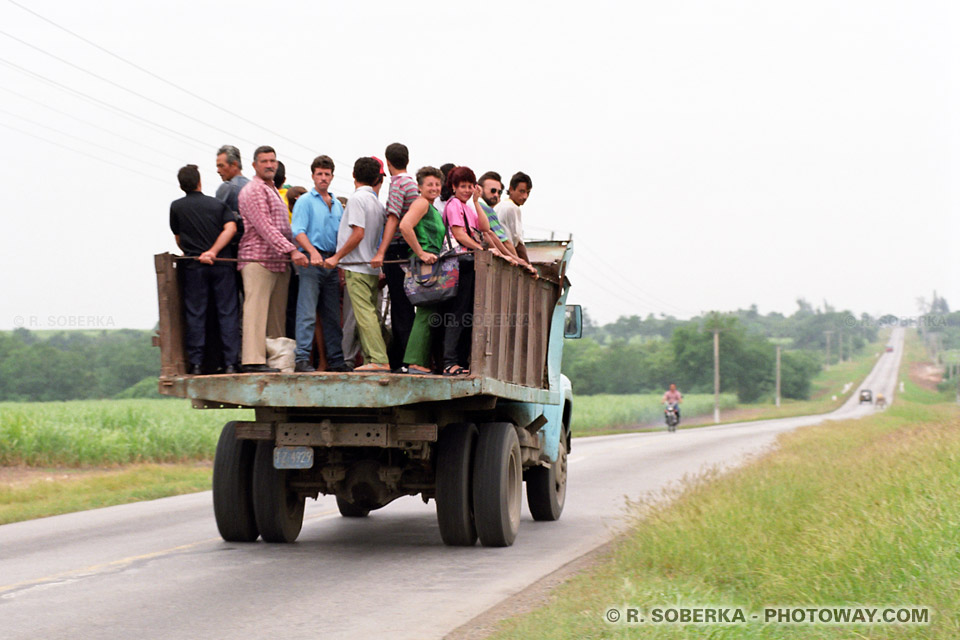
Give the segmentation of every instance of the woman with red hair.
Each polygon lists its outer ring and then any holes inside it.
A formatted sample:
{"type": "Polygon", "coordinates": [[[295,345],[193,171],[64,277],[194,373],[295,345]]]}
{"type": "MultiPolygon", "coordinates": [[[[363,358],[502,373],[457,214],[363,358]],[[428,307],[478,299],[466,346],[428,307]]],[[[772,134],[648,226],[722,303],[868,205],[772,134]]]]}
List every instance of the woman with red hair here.
{"type": "Polygon", "coordinates": [[[452,194],[443,211],[443,220],[458,245],[457,252],[462,254],[459,258],[459,279],[456,297],[447,303],[444,309],[443,374],[448,376],[469,375],[471,336],[469,331],[464,331],[465,325],[472,326],[472,322],[464,321],[473,311],[475,273],[472,251],[484,251],[481,240],[485,234],[493,234],[485,215],[478,215],[479,209],[476,204],[480,194],[476,187],[476,176],[469,167],[461,166],[453,169],[447,174],[446,185],[452,194]]]}

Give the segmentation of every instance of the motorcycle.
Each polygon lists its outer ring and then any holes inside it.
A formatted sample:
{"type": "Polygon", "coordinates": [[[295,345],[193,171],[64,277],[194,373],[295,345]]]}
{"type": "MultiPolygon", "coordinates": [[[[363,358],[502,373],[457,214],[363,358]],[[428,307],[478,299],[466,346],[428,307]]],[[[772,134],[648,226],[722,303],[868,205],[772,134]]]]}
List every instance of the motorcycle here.
{"type": "Polygon", "coordinates": [[[678,412],[678,408],[676,403],[667,403],[664,413],[667,426],[669,432],[675,432],[680,420],[678,412]]]}

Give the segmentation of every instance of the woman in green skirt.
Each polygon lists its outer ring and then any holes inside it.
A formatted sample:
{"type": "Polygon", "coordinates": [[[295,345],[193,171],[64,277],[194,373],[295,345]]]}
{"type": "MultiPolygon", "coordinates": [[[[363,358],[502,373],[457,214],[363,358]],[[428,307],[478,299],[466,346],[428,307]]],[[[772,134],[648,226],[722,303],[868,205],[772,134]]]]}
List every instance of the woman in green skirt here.
{"type": "MultiPolygon", "coordinates": [[[[442,187],[443,175],[439,169],[427,166],[420,169],[416,176],[421,195],[411,205],[408,211],[401,220],[399,227],[401,233],[411,250],[411,255],[416,255],[424,264],[435,264],[441,251],[446,230],[441,214],[432,204],[439,195],[442,187]]],[[[434,327],[439,326],[438,322],[431,323],[431,319],[437,312],[435,308],[419,306],[416,310],[415,318],[404,356],[405,369],[408,373],[422,375],[431,374],[431,334],[434,327]]]]}

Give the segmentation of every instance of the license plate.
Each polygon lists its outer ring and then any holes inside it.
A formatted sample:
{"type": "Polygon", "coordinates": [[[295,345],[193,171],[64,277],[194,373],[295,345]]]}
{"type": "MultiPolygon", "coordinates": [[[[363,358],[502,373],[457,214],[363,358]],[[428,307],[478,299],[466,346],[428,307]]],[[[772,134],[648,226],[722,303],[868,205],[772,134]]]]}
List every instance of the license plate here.
{"type": "Polygon", "coordinates": [[[312,447],[300,446],[278,446],[274,448],[273,461],[273,466],[277,469],[308,469],[312,467],[314,463],[314,452],[312,447]]]}

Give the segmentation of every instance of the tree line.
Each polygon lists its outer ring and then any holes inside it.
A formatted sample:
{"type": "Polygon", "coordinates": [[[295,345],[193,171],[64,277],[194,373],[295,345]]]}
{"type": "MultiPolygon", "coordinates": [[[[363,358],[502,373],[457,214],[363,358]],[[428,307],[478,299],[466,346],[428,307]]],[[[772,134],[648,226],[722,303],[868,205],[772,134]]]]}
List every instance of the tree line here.
{"type": "Polygon", "coordinates": [[[53,401],[79,399],[113,398],[146,378],[152,378],[154,383],[138,395],[149,395],[159,397],[155,390],[160,364],[159,349],[152,346],[152,331],[125,329],[93,331],[34,332],[22,328],[9,332],[0,332],[0,401],[53,401]]]}
{"type": "MultiPolygon", "coordinates": [[[[686,393],[713,392],[713,327],[720,330],[721,391],[735,393],[746,403],[773,394],[776,344],[782,345],[782,395],[787,398],[808,398],[812,379],[827,360],[827,341],[831,341],[829,361],[849,358],[877,339],[877,329],[883,320],[836,310],[825,303],[820,309],[800,299],[797,311],[788,317],[778,313],[760,314],[755,305],[749,309],[682,320],[669,316],[624,316],[611,323],[599,326],[584,314],[584,339],[565,342],[563,368],[579,394],[661,392],[672,382],[686,393]]],[[[23,328],[0,333],[0,401],[40,401],[126,397],[156,397],[156,378],[160,369],[159,350],[152,346],[152,331],[125,329],[88,331],[32,332],[23,328]]],[[[953,346],[955,335],[950,327],[945,333],[945,345],[953,346]]]]}
{"type": "Polygon", "coordinates": [[[620,317],[616,321],[602,326],[594,323],[585,315],[583,340],[567,340],[564,350],[563,372],[570,377],[577,394],[615,393],[660,393],[673,383],[686,393],[707,393],[713,391],[713,330],[719,331],[721,391],[736,393],[741,402],[752,402],[774,394],[776,346],[781,345],[781,393],[784,398],[808,399],[811,391],[811,381],[827,361],[834,363],[860,353],[865,345],[877,340],[879,321],[866,314],[857,316],[848,311],[838,311],[826,303],[819,309],[800,298],[797,311],[789,316],[774,312],[762,316],[755,307],[724,314],[712,313],[685,321],[666,315],[620,317]]]}

